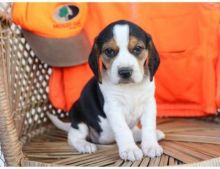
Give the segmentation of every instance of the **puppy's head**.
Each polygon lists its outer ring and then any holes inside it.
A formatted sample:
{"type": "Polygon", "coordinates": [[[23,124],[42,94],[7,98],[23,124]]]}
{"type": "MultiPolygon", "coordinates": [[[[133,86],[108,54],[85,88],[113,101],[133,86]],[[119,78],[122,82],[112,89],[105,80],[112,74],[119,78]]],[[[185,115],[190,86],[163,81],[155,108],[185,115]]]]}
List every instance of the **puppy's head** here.
{"type": "Polygon", "coordinates": [[[160,61],[158,53],[155,48],[151,36],[138,26],[135,24],[128,21],[121,20],[112,23],[105,28],[96,38],[89,57],[89,64],[92,70],[101,84],[102,80],[102,75],[108,76],[111,82],[115,84],[128,83],[138,83],[142,81],[145,76],[149,78],[151,82],[155,73],[159,65],[160,61]],[[101,60],[98,59],[101,58],[101,60]]]}

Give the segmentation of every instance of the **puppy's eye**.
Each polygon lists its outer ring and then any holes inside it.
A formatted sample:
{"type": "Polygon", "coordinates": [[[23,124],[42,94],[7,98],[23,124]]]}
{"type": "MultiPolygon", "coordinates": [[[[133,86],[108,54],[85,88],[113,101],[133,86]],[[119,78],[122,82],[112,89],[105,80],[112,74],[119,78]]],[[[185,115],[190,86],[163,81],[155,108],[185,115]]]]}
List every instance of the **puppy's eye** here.
{"type": "Polygon", "coordinates": [[[116,56],[116,52],[111,48],[108,48],[104,50],[105,55],[111,58],[115,56],[116,56]]]}
{"type": "Polygon", "coordinates": [[[133,54],[137,56],[138,55],[142,52],[143,48],[144,47],[138,46],[137,46],[133,49],[132,53],[133,51],[133,54]]]}

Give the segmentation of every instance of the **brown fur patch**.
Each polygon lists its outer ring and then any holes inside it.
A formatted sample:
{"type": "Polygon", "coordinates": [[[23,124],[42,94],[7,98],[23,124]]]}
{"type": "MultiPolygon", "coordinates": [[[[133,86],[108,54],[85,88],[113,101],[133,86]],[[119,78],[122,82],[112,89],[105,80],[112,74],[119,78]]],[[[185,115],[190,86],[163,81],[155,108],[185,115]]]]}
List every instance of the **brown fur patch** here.
{"type": "Polygon", "coordinates": [[[148,72],[148,67],[145,65],[148,65],[149,56],[149,52],[148,49],[144,49],[142,53],[141,53],[139,58],[138,61],[140,67],[143,68],[144,74],[147,74],[148,72]]]}
{"type": "Polygon", "coordinates": [[[137,45],[143,47],[141,48],[146,48],[146,47],[143,41],[140,40],[133,36],[130,36],[129,40],[128,49],[132,54],[133,49],[134,49],[137,45]]]}
{"type": "MultiPolygon", "coordinates": [[[[146,47],[144,43],[144,42],[133,36],[130,36],[129,40],[128,49],[131,53],[132,53],[132,52],[136,46],[140,46],[140,47],[144,48],[141,53],[137,56],[135,56],[137,59],[140,67],[144,69],[145,69],[144,63],[146,62],[144,61],[148,62],[148,55],[149,57],[148,49],[146,49],[146,47]]],[[[146,74],[146,70],[142,70],[145,72],[146,74]]]]}
{"type": "Polygon", "coordinates": [[[114,39],[113,37],[112,39],[111,39],[103,44],[101,56],[102,56],[102,60],[105,67],[108,69],[112,66],[111,65],[113,62],[115,58],[114,56],[114,58],[110,58],[105,55],[104,50],[108,48],[111,48],[118,53],[119,49],[117,45],[115,40],[114,39]]]}

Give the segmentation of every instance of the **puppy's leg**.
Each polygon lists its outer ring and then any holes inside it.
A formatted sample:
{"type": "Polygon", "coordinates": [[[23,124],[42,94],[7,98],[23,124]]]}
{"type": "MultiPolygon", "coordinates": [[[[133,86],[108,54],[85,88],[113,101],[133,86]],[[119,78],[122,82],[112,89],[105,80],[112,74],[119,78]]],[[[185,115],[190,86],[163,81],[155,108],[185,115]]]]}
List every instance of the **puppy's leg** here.
{"type": "Polygon", "coordinates": [[[137,160],[141,160],[143,156],[143,152],[141,150],[135,143],[132,133],[127,124],[123,115],[122,108],[121,110],[120,105],[112,105],[108,104],[110,105],[105,105],[104,108],[105,111],[108,119],[113,131],[115,138],[117,144],[119,149],[119,155],[121,159],[126,160],[134,161],[137,160]]]}
{"type": "MultiPolygon", "coordinates": [[[[140,128],[136,126],[132,129],[132,131],[135,142],[140,142],[142,139],[142,132],[140,128]]],[[[164,132],[160,131],[162,130],[157,129],[156,132],[157,141],[159,141],[165,138],[165,136],[164,132]]]]}
{"type": "Polygon", "coordinates": [[[151,157],[159,156],[163,153],[163,149],[162,148],[158,143],[156,133],[156,102],[154,97],[152,97],[148,102],[145,107],[145,109],[142,116],[141,116],[142,134],[142,141],[141,145],[144,155],[151,157]]]}
{"type": "Polygon", "coordinates": [[[82,153],[92,153],[96,151],[96,145],[87,141],[86,138],[88,134],[88,127],[87,125],[83,123],[79,123],[78,126],[78,128],[73,128],[72,126],[69,130],[68,135],[68,143],[72,146],[77,150],[82,153]]]}

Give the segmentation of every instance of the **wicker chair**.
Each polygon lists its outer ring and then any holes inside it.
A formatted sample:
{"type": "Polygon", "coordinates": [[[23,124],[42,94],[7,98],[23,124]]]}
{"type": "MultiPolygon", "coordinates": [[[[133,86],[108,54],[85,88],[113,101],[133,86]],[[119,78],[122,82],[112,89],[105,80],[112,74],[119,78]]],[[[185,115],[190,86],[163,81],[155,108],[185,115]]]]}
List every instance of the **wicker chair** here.
{"type": "Polygon", "coordinates": [[[10,22],[10,18],[2,14],[0,24],[0,141],[6,164],[9,166],[57,166],[63,165],[86,166],[155,166],[178,165],[188,163],[187,166],[219,166],[220,164],[220,137],[218,121],[218,116],[205,118],[206,121],[199,119],[173,119],[167,118],[158,120],[159,127],[167,133],[167,139],[161,142],[164,149],[164,154],[160,157],[151,159],[146,157],[141,161],[132,162],[120,160],[118,154],[116,145],[98,145],[99,150],[95,153],[91,155],[85,154],[80,154],[67,145],[66,140],[66,133],[55,128],[48,120],[46,116],[46,112],[51,112],[61,117],[65,117],[65,113],[60,110],[55,109],[48,100],[47,95],[48,90],[47,86],[51,70],[49,66],[41,62],[35,55],[21,34],[19,28],[10,22]],[[206,138],[195,133],[209,133],[206,138]],[[181,127],[187,122],[187,127],[181,127]]]}

